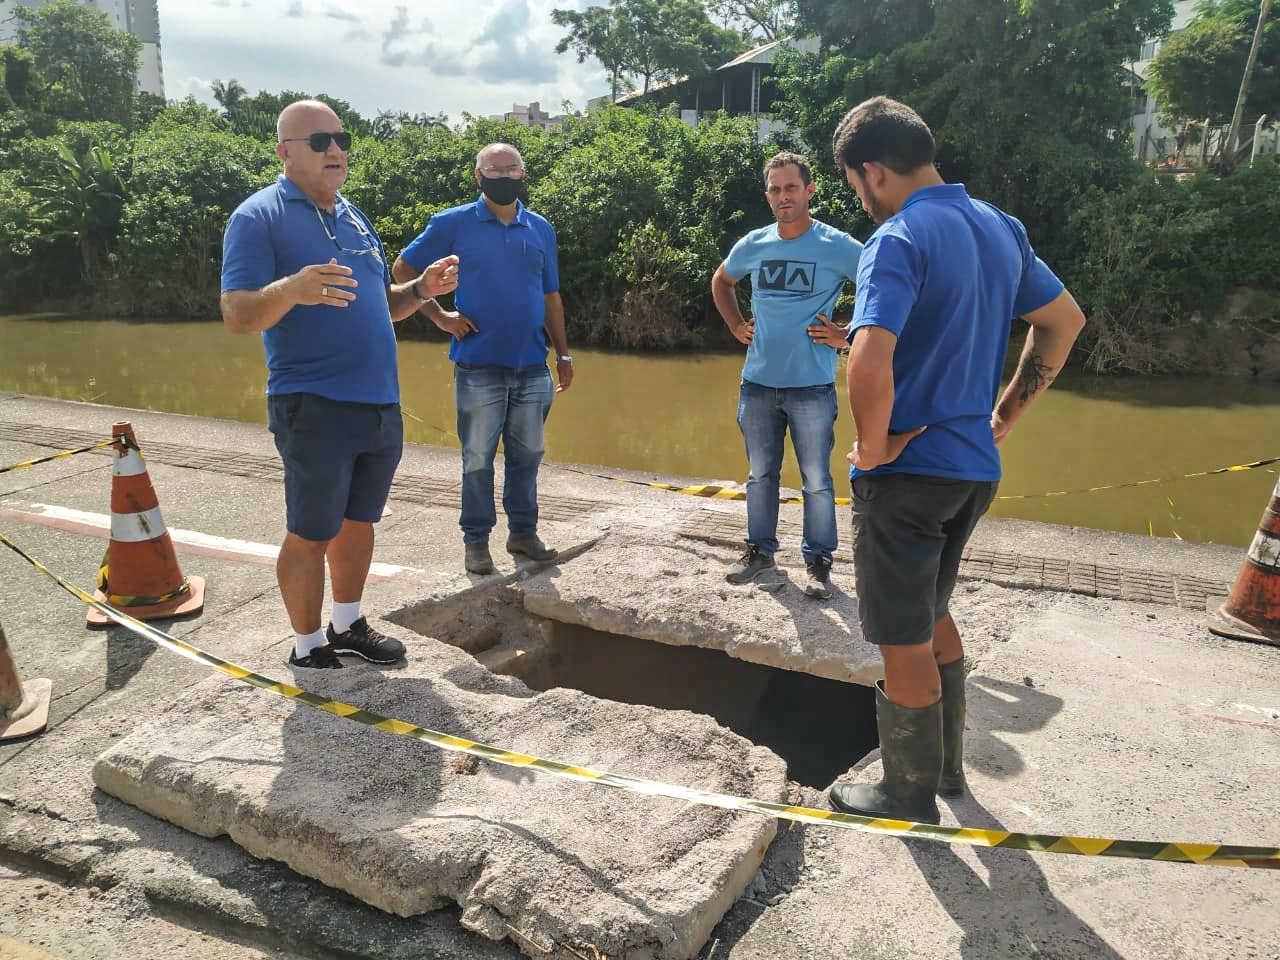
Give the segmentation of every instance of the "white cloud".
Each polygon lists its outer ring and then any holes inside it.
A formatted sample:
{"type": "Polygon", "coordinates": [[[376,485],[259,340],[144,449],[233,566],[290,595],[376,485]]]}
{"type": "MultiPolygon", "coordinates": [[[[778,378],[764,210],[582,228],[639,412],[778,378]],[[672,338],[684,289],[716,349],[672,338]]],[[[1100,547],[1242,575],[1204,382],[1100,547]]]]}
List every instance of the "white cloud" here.
{"type": "Polygon", "coordinates": [[[208,84],[215,79],[239,81],[249,92],[290,90],[327,94],[350,102],[360,113],[371,117],[383,109],[415,113],[444,111],[456,120],[465,112],[477,115],[503,114],[514,103],[540,102],[547,112],[556,113],[565,99],[581,110],[588,99],[608,91],[607,79],[597,63],[577,64],[575,56],[553,52],[561,31],[549,19],[554,7],[582,7],[585,0],[508,0],[483,8],[488,14],[477,16],[449,1],[431,0],[410,7],[401,0],[369,0],[349,7],[319,0],[275,0],[230,6],[225,0],[202,4],[181,0],[159,0],[161,45],[168,98],[191,96],[213,105],[208,84]]]}

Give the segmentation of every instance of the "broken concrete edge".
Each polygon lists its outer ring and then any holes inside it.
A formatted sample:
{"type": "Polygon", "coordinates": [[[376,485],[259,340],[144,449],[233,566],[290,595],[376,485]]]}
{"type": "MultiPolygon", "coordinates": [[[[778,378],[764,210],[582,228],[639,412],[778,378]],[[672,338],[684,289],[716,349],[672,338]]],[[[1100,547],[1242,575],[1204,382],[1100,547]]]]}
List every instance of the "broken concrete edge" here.
{"type": "Polygon", "coordinates": [[[48,811],[19,809],[8,797],[0,798],[0,858],[16,867],[44,874],[63,882],[90,883],[104,889],[114,886],[120,879],[109,870],[110,854],[119,849],[118,845],[100,837],[86,838],[71,824],[48,811]]]}
{"type": "MultiPolygon", "coordinates": [[[[671,867],[676,878],[692,870],[702,873],[701,891],[686,903],[621,898],[635,907],[646,905],[638,915],[624,909],[603,926],[582,925],[574,915],[551,909],[541,899],[494,894],[494,877],[487,854],[473,863],[465,857],[431,889],[424,889],[420,868],[432,869],[431,861],[421,861],[393,883],[385,873],[387,850],[401,848],[403,837],[346,830],[341,805],[296,823],[287,809],[280,824],[242,802],[234,786],[209,773],[199,786],[201,747],[193,742],[190,755],[141,735],[138,754],[130,753],[132,737],[105,751],[93,766],[93,780],[100,789],[145,812],[207,838],[225,836],[251,856],[277,862],[390,913],[407,918],[456,903],[462,907],[461,927],[492,940],[509,939],[525,948],[552,934],[556,943],[597,942],[609,955],[686,960],[698,954],[723,916],[750,886],[778,830],[775,819],[749,815],[732,828],[733,841],[689,848],[671,867]],[[335,874],[333,863],[346,865],[335,874]]],[[[212,677],[164,709],[187,716],[228,710],[225,685],[240,686],[223,677],[212,677]]],[[[748,771],[771,769],[779,762],[769,751],[744,741],[749,753],[742,759],[748,771]]],[[[466,657],[467,672],[490,676],[457,649],[442,644],[440,671],[459,668],[448,660],[466,657]]],[[[558,702],[570,692],[555,691],[518,698],[524,702],[544,701],[543,710],[560,716],[558,702]]],[[[303,717],[331,723],[336,719],[293,703],[303,717]]],[[[595,904],[607,919],[612,898],[595,904]]],[[[785,780],[775,780],[780,802],[786,793],[785,780]]],[[[599,792],[602,787],[579,783],[573,789],[599,792]]],[[[256,698],[261,692],[242,687],[245,697],[256,698]]],[[[242,717],[246,699],[233,712],[242,717]]],[[[367,734],[385,738],[385,732],[369,730],[367,734]]],[[[579,803],[596,804],[585,795],[579,803]]],[[[453,676],[465,686],[467,677],[453,676]]],[[[442,824],[458,819],[446,815],[442,824]]]]}
{"type": "Polygon", "coordinates": [[[815,659],[797,655],[780,657],[778,647],[724,628],[707,628],[705,624],[683,624],[677,630],[669,620],[639,618],[634,610],[623,614],[611,608],[582,603],[568,602],[545,596],[523,593],[524,609],[532,615],[553,621],[672,646],[688,646],[719,651],[735,659],[776,669],[788,670],[826,679],[872,687],[883,675],[881,663],[861,665],[834,658],[815,659]]]}
{"type": "MultiPolygon", "coordinates": [[[[301,951],[303,955],[381,960],[421,960],[425,956],[454,956],[446,947],[457,944],[457,913],[401,919],[360,902],[344,893],[292,872],[285,864],[259,860],[243,852],[248,868],[266,874],[256,879],[200,876],[176,866],[142,874],[116,863],[117,856],[136,844],[83,839],[73,825],[49,811],[17,810],[10,798],[0,796],[0,862],[20,871],[58,883],[107,890],[128,883],[166,915],[211,934],[232,936],[267,949],[301,951]]],[[[468,943],[468,956],[485,956],[484,942],[468,943]]],[[[7,957],[4,939],[0,936],[0,957],[7,957]]]]}

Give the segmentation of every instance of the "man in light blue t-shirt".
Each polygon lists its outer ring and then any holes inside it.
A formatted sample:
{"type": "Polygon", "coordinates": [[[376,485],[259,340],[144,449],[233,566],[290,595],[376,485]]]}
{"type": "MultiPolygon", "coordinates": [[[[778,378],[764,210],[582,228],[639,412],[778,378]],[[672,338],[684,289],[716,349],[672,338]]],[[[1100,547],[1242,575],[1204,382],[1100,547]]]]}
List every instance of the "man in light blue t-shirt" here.
{"type": "Polygon", "coordinates": [[[1085,319],[1072,296],[1033,251],[1022,223],[988,203],[969,197],[963,185],[945,183],[936,167],[934,137],[921,117],[904,104],[878,96],[851,109],[835,132],[832,153],[869,216],[879,224],[861,258],[847,372],[850,408],[858,434],[851,453],[852,548],[861,630],[866,640],[880,646],[885,677],[875,693],[884,777],[877,783],[837,784],[829,793],[833,807],[862,816],[939,823],[936,795],[959,798],[964,790],[965,669],[962,642],[948,607],[964,549],[976,524],[993,501],[1002,470],[997,445],[1060,372],[1085,319]],[[1023,317],[1030,326],[1017,371],[1003,394],[998,391],[1014,317],[1023,317]]]}
{"type": "Polygon", "coordinates": [[[764,167],[765,195],[777,222],[752,232],[737,242],[711,279],[715,305],[734,336],[748,347],[736,418],[744,437],[750,472],[747,485],[748,549],[725,577],[730,583],[746,583],[774,565],[779,498],[779,479],[786,433],[789,429],[803,483],[803,536],[801,548],[808,572],[804,593],[823,600],[830,596],[829,576],[837,535],[830,462],[838,406],[834,385],[838,346],[843,345],[843,332],[828,320],[846,281],[854,281],[862,247],[853,237],[811,218],[808,208],[815,190],[807,159],[786,151],[771,158],[764,167]],[[733,286],[750,274],[752,319],[743,318],[733,286]]]}

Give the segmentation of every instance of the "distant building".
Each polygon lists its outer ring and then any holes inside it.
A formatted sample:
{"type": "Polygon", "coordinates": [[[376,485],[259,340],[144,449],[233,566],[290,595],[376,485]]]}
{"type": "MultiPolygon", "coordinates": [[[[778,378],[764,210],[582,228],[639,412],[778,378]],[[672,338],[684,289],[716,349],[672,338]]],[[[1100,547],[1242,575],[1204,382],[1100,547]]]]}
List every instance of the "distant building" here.
{"type": "Polygon", "coordinates": [[[542,111],[539,102],[534,101],[527,104],[513,104],[512,110],[502,115],[492,115],[489,119],[499,122],[508,121],[514,121],[525,126],[539,127],[545,130],[559,129],[567,118],[563,114],[551,116],[542,111]]]}
{"type": "MultiPolygon", "coordinates": [[[[82,4],[105,13],[112,27],[120,31],[131,33],[142,42],[139,67],[136,78],[137,90],[164,97],[164,87],[159,28],[158,0],[79,0],[82,4]]],[[[35,8],[45,6],[48,0],[0,0],[0,43],[13,43],[16,39],[16,29],[11,13],[19,5],[35,8]]]]}
{"type": "Polygon", "coordinates": [[[756,121],[759,137],[762,141],[785,126],[773,117],[773,91],[763,81],[773,73],[773,61],[779,49],[788,48],[810,53],[818,52],[820,41],[816,38],[784,38],[749,50],[706,76],[697,78],[681,77],[664,83],[651,85],[647,92],[633,92],[620,95],[616,102],[619,106],[630,107],[645,102],[663,105],[675,103],[682,121],[695,127],[701,119],[720,110],[732,116],[748,116],[756,121]]]}
{"type": "MultiPolygon", "coordinates": [[[[1147,95],[1142,88],[1152,61],[1158,53],[1164,38],[1150,38],[1141,45],[1138,59],[1128,64],[1134,83],[1134,152],[1139,159],[1159,161],[1173,151],[1174,134],[1160,126],[1156,119],[1158,105],[1155,100],[1147,95]]],[[[1170,33],[1175,33],[1185,28],[1195,17],[1195,10],[1198,0],[1175,0],[1170,33]]]]}

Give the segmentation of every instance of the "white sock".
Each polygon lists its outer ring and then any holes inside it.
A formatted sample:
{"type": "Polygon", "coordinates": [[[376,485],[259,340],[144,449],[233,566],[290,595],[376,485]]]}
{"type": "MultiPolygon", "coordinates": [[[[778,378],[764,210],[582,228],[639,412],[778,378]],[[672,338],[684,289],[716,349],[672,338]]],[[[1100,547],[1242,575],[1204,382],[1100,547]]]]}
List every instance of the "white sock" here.
{"type": "Polygon", "coordinates": [[[301,659],[307,656],[314,650],[326,642],[326,638],[323,630],[317,630],[310,634],[295,634],[295,659],[301,659]]]}
{"type": "Polygon", "coordinates": [[[347,632],[350,628],[360,617],[360,611],[361,601],[351,602],[332,602],[331,622],[335,633],[340,634],[347,632]]]}

